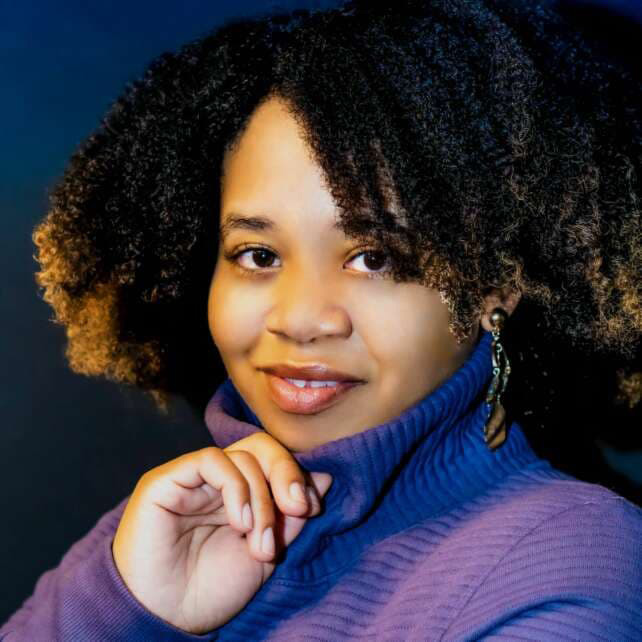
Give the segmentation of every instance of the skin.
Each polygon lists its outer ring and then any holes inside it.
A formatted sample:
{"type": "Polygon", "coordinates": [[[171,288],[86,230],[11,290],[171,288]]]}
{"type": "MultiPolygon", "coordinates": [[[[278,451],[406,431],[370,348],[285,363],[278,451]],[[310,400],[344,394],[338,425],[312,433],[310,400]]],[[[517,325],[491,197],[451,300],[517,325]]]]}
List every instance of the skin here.
{"type": "Polygon", "coordinates": [[[275,224],[273,229],[232,229],[225,239],[220,238],[217,261],[209,290],[208,319],[211,334],[231,380],[268,432],[292,452],[306,451],[332,440],[352,435],[393,419],[428,394],[458,369],[474,349],[482,326],[490,331],[490,311],[500,305],[510,316],[519,300],[519,293],[496,290],[488,295],[473,333],[460,345],[448,330],[449,312],[438,292],[415,283],[397,283],[386,277],[387,255],[363,253],[376,247],[360,244],[333,227],[339,212],[297,122],[283,100],[273,96],[256,108],[236,145],[225,154],[221,176],[220,224],[224,227],[232,213],[267,217],[275,224]],[[367,382],[348,391],[337,404],[310,416],[282,411],[270,397],[266,374],[256,368],[285,361],[303,364],[321,362],[367,382]],[[246,244],[267,249],[266,253],[241,247],[246,244]],[[244,250],[234,261],[225,256],[244,250]],[[243,273],[239,266],[254,272],[243,273]]]}

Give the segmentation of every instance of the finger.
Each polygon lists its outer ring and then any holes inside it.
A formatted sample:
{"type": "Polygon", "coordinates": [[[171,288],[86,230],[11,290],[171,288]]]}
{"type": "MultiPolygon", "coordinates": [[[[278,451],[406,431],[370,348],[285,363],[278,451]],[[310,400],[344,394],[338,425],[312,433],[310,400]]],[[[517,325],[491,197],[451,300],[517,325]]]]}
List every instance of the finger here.
{"type": "Polygon", "coordinates": [[[247,481],[250,490],[252,521],[251,531],[246,533],[250,550],[253,556],[260,561],[269,561],[273,559],[276,553],[275,522],[275,512],[274,501],[270,493],[270,489],[258,461],[252,454],[246,451],[233,449],[235,450],[226,450],[226,455],[236,465],[247,481]]]}
{"type": "Polygon", "coordinates": [[[144,476],[147,496],[158,506],[181,515],[190,514],[190,509],[202,510],[208,494],[212,503],[210,510],[223,509],[220,523],[228,523],[234,528],[243,532],[247,530],[243,524],[241,508],[245,503],[250,501],[250,491],[247,481],[241,472],[220,448],[208,447],[181,456],[149,471],[144,476]],[[216,507],[216,498],[220,506],[216,507]]]}
{"type": "Polygon", "coordinates": [[[300,516],[309,516],[319,513],[318,507],[310,503],[309,492],[306,488],[308,481],[308,474],[303,471],[291,452],[270,435],[266,433],[254,433],[250,436],[238,441],[233,444],[233,449],[243,449],[253,454],[261,467],[263,473],[269,484],[276,503],[282,513],[300,516]]]}
{"type": "MultiPolygon", "coordinates": [[[[307,520],[307,516],[300,517],[283,514],[277,515],[277,530],[278,534],[277,541],[278,546],[288,547],[291,543],[300,533],[307,520]]],[[[319,511],[320,497],[323,497],[327,492],[332,482],[332,477],[329,473],[321,472],[312,472],[310,475],[310,486],[308,486],[314,498],[312,501],[315,502],[319,511]]]]}
{"type": "Polygon", "coordinates": [[[298,463],[287,450],[284,456],[277,455],[272,461],[268,480],[280,510],[285,514],[301,517],[309,517],[318,515],[321,511],[321,499],[329,487],[332,481],[332,476],[328,473],[310,473],[302,469],[298,463]],[[298,503],[296,504],[304,506],[303,510],[288,510],[286,502],[292,503],[293,484],[303,485],[302,489],[306,499],[305,504],[298,503]]]}
{"type": "Polygon", "coordinates": [[[307,488],[307,476],[290,454],[283,455],[277,454],[271,460],[266,462],[267,477],[278,507],[285,514],[300,516],[312,514],[315,505],[311,504],[307,488]]]}

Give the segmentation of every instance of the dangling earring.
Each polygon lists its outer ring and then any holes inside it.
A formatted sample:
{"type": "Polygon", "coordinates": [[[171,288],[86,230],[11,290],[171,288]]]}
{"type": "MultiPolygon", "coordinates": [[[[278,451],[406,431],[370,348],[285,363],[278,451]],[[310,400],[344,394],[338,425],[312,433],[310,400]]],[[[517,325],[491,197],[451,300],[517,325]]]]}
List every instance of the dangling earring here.
{"type": "Polygon", "coordinates": [[[511,370],[509,361],[505,351],[500,342],[500,333],[504,326],[508,316],[503,309],[498,307],[491,312],[490,320],[493,327],[492,352],[493,378],[488,390],[486,398],[486,403],[491,405],[490,411],[484,426],[484,436],[486,444],[492,452],[503,444],[506,438],[506,413],[500,398],[506,387],[511,370]]]}

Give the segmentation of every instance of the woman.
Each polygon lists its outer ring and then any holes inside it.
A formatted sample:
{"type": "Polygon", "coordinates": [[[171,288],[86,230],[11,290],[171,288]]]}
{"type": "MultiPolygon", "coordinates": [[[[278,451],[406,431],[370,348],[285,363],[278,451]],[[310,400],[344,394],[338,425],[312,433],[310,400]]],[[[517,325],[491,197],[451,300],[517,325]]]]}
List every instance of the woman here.
{"type": "Polygon", "coordinates": [[[625,72],[593,61],[585,44],[545,7],[448,0],[404,2],[352,2],[340,9],[240,20],[157,60],[112,108],[98,131],[78,150],[53,195],[51,211],[34,233],[45,296],[67,328],[72,369],[139,385],[166,411],[170,394],[195,398],[205,372],[209,388],[205,420],[216,445],[184,455],[145,473],[134,490],[38,581],[34,594],[0,630],[0,639],[301,640],[639,639],[642,632],[642,510],[605,487],[576,480],[534,453],[521,427],[504,409],[503,391],[538,369],[526,354],[519,370],[504,346],[509,327],[523,347],[532,331],[561,337],[579,350],[608,350],[630,360],[640,336],[639,93],[613,100],[625,72]],[[226,376],[214,381],[203,333],[220,357],[226,376]]]}

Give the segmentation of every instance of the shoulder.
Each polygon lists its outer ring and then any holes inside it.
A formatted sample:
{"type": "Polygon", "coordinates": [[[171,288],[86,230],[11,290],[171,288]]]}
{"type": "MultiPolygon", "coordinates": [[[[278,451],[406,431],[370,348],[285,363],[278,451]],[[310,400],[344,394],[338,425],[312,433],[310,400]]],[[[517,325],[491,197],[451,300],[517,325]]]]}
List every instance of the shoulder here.
{"type": "Polygon", "coordinates": [[[558,589],[564,586],[613,598],[614,581],[621,587],[628,584],[631,590],[639,591],[642,581],[642,509],[607,488],[598,485],[576,481],[567,483],[559,482],[533,495],[531,503],[516,510],[524,511],[530,507],[541,511],[539,517],[516,539],[498,562],[494,572],[489,578],[504,576],[512,570],[522,569],[524,578],[528,576],[529,570],[541,580],[555,580],[558,589]]]}
{"type": "Polygon", "coordinates": [[[495,519],[501,516],[497,528],[511,531],[513,536],[496,563],[496,567],[503,575],[511,565],[520,565],[526,575],[529,565],[542,577],[546,569],[566,568],[565,579],[571,581],[573,567],[585,566],[590,559],[594,574],[599,575],[599,567],[607,574],[618,568],[622,573],[621,578],[637,579],[639,585],[642,578],[642,509],[604,486],[579,480],[560,472],[559,477],[525,483],[506,495],[492,510],[495,519]]]}
{"type": "Polygon", "coordinates": [[[491,530],[498,538],[499,548],[486,573],[466,597],[455,626],[461,633],[479,622],[479,615],[484,613],[482,628],[476,629],[475,635],[491,634],[513,636],[540,631],[543,639],[558,639],[556,635],[576,635],[591,641],[597,633],[622,636],[617,639],[635,639],[642,629],[642,509],[607,488],[564,476],[546,482],[525,486],[506,497],[504,505],[493,505],[495,525],[491,530]]]}
{"type": "Polygon", "coordinates": [[[547,498],[550,513],[524,533],[507,554],[504,563],[508,562],[512,557],[527,554],[538,554],[541,562],[553,566],[562,564],[565,568],[571,566],[573,560],[584,565],[590,560],[594,575],[599,575],[599,567],[607,574],[617,568],[622,572],[621,578],[637,577],[639,587],[642,577],[642,509],[625,498],[602,486],[574,480],[565,483],[561,481],[542,491],[539,498],[547,498]],[[563,500],[553,505],[550,499],[553,495],[563,500]]]}
{"type": "Polygon", "coordinates": [[[518,539],[537,529],[546,530],[547,524],[564,522],[566,518],[580,518],[586,527],[593,525],[602,528],[609,527],[601,522],[598,516],[609,516],[622,526],[638,530],[642,524],[642,509],[608,488],[599,484],[582,481],[554,468],[545,460],[539,460],[538,466],[522,470],[503,479],[501,483],[488,491],[485,498],[475,498],[477,519],[486,521],[488,525],[495,525],[500,531],[508,529],[511,533],[510,544],[517,545],[518,539]]]}

